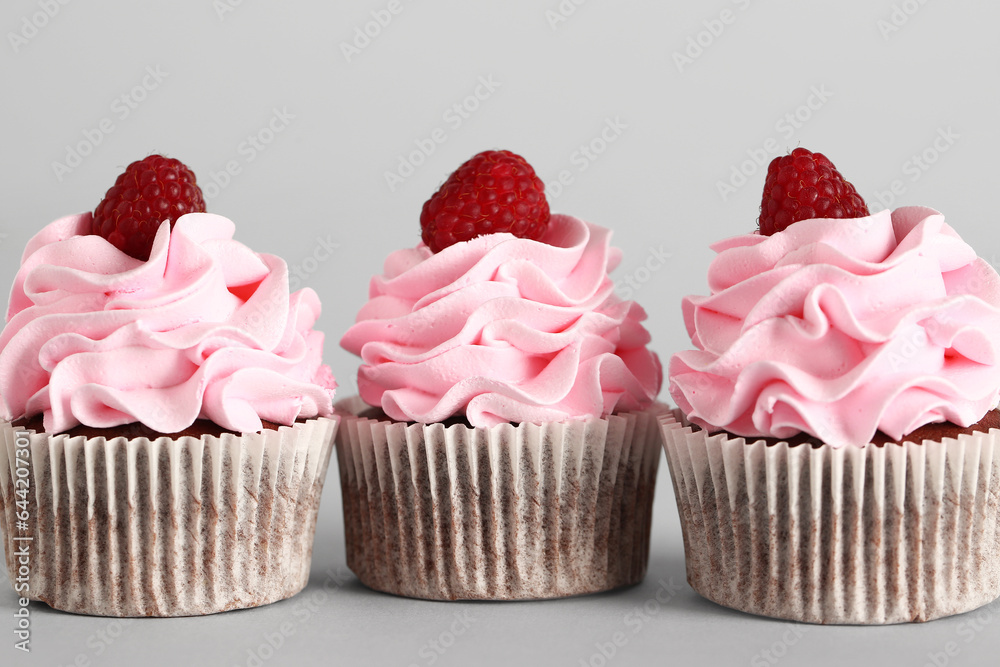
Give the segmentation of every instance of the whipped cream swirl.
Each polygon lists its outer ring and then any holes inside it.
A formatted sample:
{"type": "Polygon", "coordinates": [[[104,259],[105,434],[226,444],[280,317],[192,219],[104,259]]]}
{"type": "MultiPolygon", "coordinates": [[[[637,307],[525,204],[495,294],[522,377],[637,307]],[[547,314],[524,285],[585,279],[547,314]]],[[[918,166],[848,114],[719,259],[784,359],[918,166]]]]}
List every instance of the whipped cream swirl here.
{"type": "Polygon", "coordinates": [[[433,423],[464,414],[471,425],[488,427],[505,422],[538,422],[601,416],[648,406],[659,392],[663,373],[657,356],[646,347],[651,338],[641,323],[647,316],[638,304],[618,298],[608,274],[620,261],[620,252],[610,246],[610,231],[569,216],[553,214],[546,234],[539,242],[503,233],[484,235],[434,254],[424,245],[391,253],[385,263],[383,275],[372,278],[369,299],[340,343],[363,360],[358,376],[359,392],[367,404],[379,406],[394,420],[433,423]]]}
{"type": "Polygon", "coordinates": [[[6,325],[0,337],[0,416],[6,420],[42,414],[45,431],[57,434],[80,424],[103,429],[137,421],[164,434],[181,431],[201,417],[236,432],[260,431],[263,419],[289,425],[299,418],[331,415],[335,383],[329,369],[321,363],[323,334],[312,329],[321,309],[317,295],[307,288],[289,295],[287,265],[278,257],[254,252],[232,239],[235,229],[231,220],[212,214],[189,214],[159,227],[148,262],[125,255],[100,236],[90,235],[91,214],[69,216],[51,223],[28,242],[11,293],[6,325]]]}
{"type": "Polygon", "coordinates": [[[675,354],[669,364],[670,395],[691,421],[712,431],[721,429],[737,435],[786,438],[803,431],[833,446],[864,446],[878,430],[897,440],[926,423],[949,421],[963,427],[976,423],[998,402],[1000,383],[1000,276],[947,224],[941,214],[928,208],[908,207],[855,220],[806,219],[770,237],[753,234],[735,237],[712,246],[718,254],[709,270],[710,297],[687,297],[683,302],[684,321],[696,349],[675,354]]]}

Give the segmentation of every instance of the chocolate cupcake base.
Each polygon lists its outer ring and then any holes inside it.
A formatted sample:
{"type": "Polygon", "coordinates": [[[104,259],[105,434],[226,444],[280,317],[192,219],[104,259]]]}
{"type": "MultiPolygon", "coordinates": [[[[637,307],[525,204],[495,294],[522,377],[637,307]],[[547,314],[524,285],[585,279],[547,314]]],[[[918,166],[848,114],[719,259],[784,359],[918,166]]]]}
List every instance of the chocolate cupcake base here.
{"type": "Polygon", "coordinates": [[[403,596],[439,600],[476,599],[502,600],[554,598],[604,591],[642,581],[647,567],[652,508],[660,442],[655,409],[598,419],[474,428],[462,425],[414,424],[375,420],[357,416],[367,407],[357,397],[337,404],[345,414],[336,440],[343,498],[348,567],[370,588],[403,596]]]}
{"type": "Polygon", "coordinates": [[[847,624],[883,624],[931,620],[976,609],[1000,596],[1000,429],[973,430],[936,440],[836,448],[806,443],[751,441],[724,433],[712,434],[691,427],[678,410],[660,416],[666,452],[682,522],[688,581],[697,593],[719,604],[757,615],[816,623],[847,624]]]}
{"type": "Polygon", "coordinates": [[[101,616],[189,616],[257,606],[290,597],[301,590],[308,580],[316,518],[337,421],[321,418],[258,433],[148,438],[53,435],[21,430],[4,421],[0,426],[0,522],[11,583],[27,580],[27,590],[17,593],[64,611],[101,616]]]}

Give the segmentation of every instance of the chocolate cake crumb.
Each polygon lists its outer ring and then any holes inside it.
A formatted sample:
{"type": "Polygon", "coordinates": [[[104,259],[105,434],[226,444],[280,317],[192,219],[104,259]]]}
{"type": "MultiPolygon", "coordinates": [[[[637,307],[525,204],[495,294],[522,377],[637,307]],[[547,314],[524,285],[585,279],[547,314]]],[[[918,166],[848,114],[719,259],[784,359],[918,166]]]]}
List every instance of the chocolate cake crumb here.
{"type": "MultiPolygon", "coordinates": [[[[143,437],[150,439],[154,439],[165,436],[175,438],[191,436],[199,439],[203,434],[218,437],[224,434],[230,434],[241,435],[241,433],[225,429],[209,420],[198,419],[186,429],[173,433],[160,433],[139,422],[108,428],[95,428],[80,424],[62,432],[67,434],[71,437],[82,436],[87,438],[102,437],[109,439],[120,437],[132,438],[143,437]]],[[[42,415],[37,415],[31,418],[21,418],[11,423],[17,428],[23,428],[27,430],[33,430],[37,433],[45,433],[42,415]]],[[[278,430],[282,424],[262,420],[263,428],[267,430],[278,430]]],[[[306,420],[296,420],[301,423],[306,420]]]]}
{"type": "MultiPolygon", "coordinates": [[[[904,436],[901,440],[895,440],[878,430],[872,440],[873,445],[881,447],[887,444],[901,444],[905,442],[920,444],[925,440],[939,442],[946,438],[955,438],[963,434],[969,435],[979,432],[987,432],[991,429],[1000,429],[1000,408],[989,411],[980,421],[968,427],[962,427],[950,422],[932,423],[921,427],[904,436]]],[[[823,442],[810,434],[803,432],[786,439],[767,437],[740,436],[729,432],[724,432],[731,438],[746,437],[748,445],[764,439],[767,446],[772,446],[781,442],[786,442],[792,447],[807,444],[814,448],[825,446],[823,442]]],[[[695,432],[703,429],[698,426],[691,423],[691,427],[695,432]]]]}

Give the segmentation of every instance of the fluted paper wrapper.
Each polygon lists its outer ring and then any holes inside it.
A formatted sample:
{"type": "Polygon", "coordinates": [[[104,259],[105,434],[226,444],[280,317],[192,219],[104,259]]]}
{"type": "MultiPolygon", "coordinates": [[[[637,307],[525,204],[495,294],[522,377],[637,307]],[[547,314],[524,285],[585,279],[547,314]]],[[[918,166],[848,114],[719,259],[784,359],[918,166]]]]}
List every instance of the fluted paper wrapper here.
{"type": "Polygon", "coordinates": [[[367,587],[399,595],[427,599],[540,599],[586,594],[641,582],[647,567],[653,496],[661,444],[655,409],[598,419],[476,428],[377,421],[353,416],[366,407],[358,398],[337,405],[346,412],[336,441],[342,489],[348,566],[367,587]]]}
{"type": "Polygon", "coordinates": [[[660,417],[667,457],[682,522],[688,581],[699,594],[721,605],[764,616],[817,623],[880,624],[930,620],[976,609],[1000,596],[1000,540],[998,508],[1000,486],[1000,430],[935,441],[842,448],[748,442],[745,438],[693,430],[678,410],[660,417]]]}
{"type": "Polygon", "coordinates": [[[16,431],[8,422],[0,423],[0,519],[11,582],[16,584],[20,565],[14,553],[28,544],[30,577],[27,596],[57,609],[77,613],[118,617],[199,615],[262,605],[292,596],[304,587],[308,578],[317,513],[337,420],[323,418],[253,434],[154,439],[52,436],[30,432],[30,489],[27,495],[27,531],[18,516],[20,493],[16,431]]]}

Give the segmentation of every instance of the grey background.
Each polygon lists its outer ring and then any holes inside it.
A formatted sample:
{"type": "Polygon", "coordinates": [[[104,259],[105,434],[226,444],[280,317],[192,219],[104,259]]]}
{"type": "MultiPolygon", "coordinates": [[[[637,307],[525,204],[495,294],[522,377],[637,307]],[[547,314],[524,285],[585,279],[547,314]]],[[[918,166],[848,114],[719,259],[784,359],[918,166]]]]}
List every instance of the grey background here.
{"type": "MultiPolygon", "coordinates": [[[[754,228],[764,167],[775,154],[800,145],[827,153],[872,205],[922,204],[938,208],[985,259],[1000,263],[1000,241],[991,214],[1000,141],[996,3],[875,0],[867,2],[574,0],[468,2],[399,0],[400,11],[350,60],[342,50],[390,1],[328,2],[237,0],[170,2],[7,0],[0,7],[2,94],[0,109],[0,284],[9,286],[27,238],[61,215],[93,209],[124,165],[151,152],[164,152],[191,165],[210,196],[209,209],[237,221],[237,238],[258,250],[281,254],[323,298],[327,356],[345,396],[354,392],[356,360],[337,346],[388,251],[417,243],[420,205],[459,163],[485,148],[509,148],[526,156],[552,188],[562,171],[572,182],[551,198],[553,208],[611,227],[626,257],[615,275],[623,293],[645,304],[654,347],[663,357],[688,344],[678,308],[683,294],[704,292],[710,242],[754,228]],[[392,190],[384,175],[435,133],[446,139],[392,190]],[[239,173],[227,181],[220,175],[232,161],[239,173]],[[66,164],[69,151],[88,154],[66,164]],[[244,142],[258,136],[262,151],[244,142]],[[719,182],[736,188],[723,197],[719,182]]],[[[968,665],[997,664],[999,604],[972,614],[922,625],[869,628],[796,626],[731,612],[700,599],[684,584],[683,551],[666,465],[661,466],[650,571],[643,585],[611,594],[542,603],[448,604],[405,600],[367,591],[345,572],[337,468],[333,462],[317,535],[311,585],[301,596],[269,607],[201,619],[119,621],[66,615],[35,605],[31,655],[12,649],[13,592],[0,580],[0,660],[4,665],[132,664],[255,665],[316,664],[456,665],[522,662],[558,665],[705,664],[805,664],[968,665]],[[469,614],[464,632],[451,635],[455,615],[469,614]]]]}

